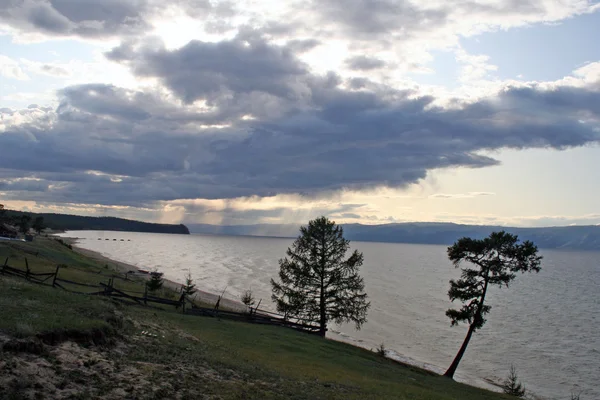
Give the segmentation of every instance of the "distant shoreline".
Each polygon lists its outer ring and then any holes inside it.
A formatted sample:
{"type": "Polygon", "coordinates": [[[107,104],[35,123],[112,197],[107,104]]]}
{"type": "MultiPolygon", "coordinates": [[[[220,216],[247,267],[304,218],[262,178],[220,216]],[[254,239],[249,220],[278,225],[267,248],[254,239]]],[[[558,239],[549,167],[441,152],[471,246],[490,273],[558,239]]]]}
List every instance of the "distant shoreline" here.
{"type": "MultiPolygon", "coordinates": [[[[600,251],[600,226],[591,225],[548,227],[516,227],[485,225],[464,225],[449,223],[401,223],[377,225],[347,224],[339,224],[344,230],[344,238],[354,242],[413,244],[418,245],[438,245],[449,246],[462,237],[469,237],[478,239],[486,237],[493,231],[504,231],[518,235],[520,240],[530,240],[541,249],[567,251],[600,251]]],[[[235,225],[188,224],[191,234],[279,238],[294,238],[298,236],[300,224],[269,224],[235,225]]]]}

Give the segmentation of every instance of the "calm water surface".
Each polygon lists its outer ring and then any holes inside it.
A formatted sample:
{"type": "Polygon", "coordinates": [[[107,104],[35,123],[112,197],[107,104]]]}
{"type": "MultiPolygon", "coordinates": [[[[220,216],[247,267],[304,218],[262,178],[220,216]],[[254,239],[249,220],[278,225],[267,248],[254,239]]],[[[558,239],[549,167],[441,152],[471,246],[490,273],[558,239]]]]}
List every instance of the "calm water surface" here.
{"type": "MultiPolygon", "coordinates": [[[[492,289],[488,296],[492,309],[486,325],[474,335],[455,377],[464,382],[487,387],[489,382],[500,382],[506,376],[510,365],[514,364],[523,383],[541,399],[568,399],[572,390],[582,391],[581,400],[600,399],[600,252],[577,252],[542,250],[543,270],[538,274],[518,276],[509,289],[492,289]]],[[[461,275],[446,258],[446,246],[352,242],[353,246],[364,253],[365,261],[362,271],[372,306],[362,331],[355,331],[352,326],[331,326],[328,335],[334,339],[347,341],[368,348],[374,348],[382,342],[395,358],[442,373],[452,360],[466,333],[467,326],[451,327],[444,311],[452,305],[447,298],[448,281],[461,275]]],[[[167,278],[181,282],[189,269],[202,290],[220,292],[227,287],[226,297],[237,299],[244,290],[251,289],[258,299],[262,298],[261,308],[274,309],[270,299],[270,279],[278,273],[278,262],[294,239],[193,235],[174,235],[97,231],[73,231],[64,235],[80,238],[80,246],[146,269],[158,268],[167,278]],[[112,241],[113,237],[132,241],[112,241]]]]}

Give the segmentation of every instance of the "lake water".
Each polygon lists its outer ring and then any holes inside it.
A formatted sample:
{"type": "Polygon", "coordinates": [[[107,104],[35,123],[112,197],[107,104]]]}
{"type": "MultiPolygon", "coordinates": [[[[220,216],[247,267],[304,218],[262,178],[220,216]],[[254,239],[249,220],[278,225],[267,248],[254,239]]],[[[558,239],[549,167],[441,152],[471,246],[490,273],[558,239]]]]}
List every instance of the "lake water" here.
{"type": "MultiPolygon", "coordinates": [[[[581,400],[600,399],[600,253],[542,250],[543,270],[538,274],[519,275],[509,289],[492,288],[488,296],[488,304],[493,306],[486,325],[473,336],[455,379],[475,385],[489,387],[488,382],[501,382],[513,363],[522,381],[537,397],[547,399],[569,399],[572,390],[581,391],[581,400]]],[[[446,246],[353,242],[352,246],[364,252],[365,262],[361,270],[372,305],[366,322],[361,331],[355,331],[352,326],[331,326],[327,336],[372,349],[383,343],[395,358],[442,373],[451,362],[461,344],[468,327],[464,325],[452,328],[444,312],[452,305],[447,298],[448,281],[461,275],[446,258],[446,246]]],[[[261,308],[274,309],[270,299],[270,279],[278,273],[278,262],[294,239],[195,235],[175,235],[98,231],[73,231],[63,235],[80,238],[79,245],[117,260],[130,263],[145,269],[160,269],[167,278],[181,282],[189,269],[200,289],[219,293],[226,288],[226,297],[237,299],[244,290],[251,289],[258,299],[262,299],[261,308]]]]}

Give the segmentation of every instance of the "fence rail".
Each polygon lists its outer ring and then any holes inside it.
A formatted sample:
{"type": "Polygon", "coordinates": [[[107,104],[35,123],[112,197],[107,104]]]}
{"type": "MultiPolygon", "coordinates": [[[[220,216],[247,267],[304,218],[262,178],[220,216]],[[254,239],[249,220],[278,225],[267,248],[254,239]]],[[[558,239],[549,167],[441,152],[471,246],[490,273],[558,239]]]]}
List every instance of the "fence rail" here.
{"type": "Polygon", "coordinates": [[[182,294],[178,300],[162,298],[148,294],[147,287],[145,292],[124,291],[114,287],[114,278],[126,280],[119,276],[109,277],[107,283],[101,282],[97,285],[73,281],[59,277],[60,265],[56,266],[56,271],[52,273],[34,273],[30,271],[28,261],[25,257],[26,271],[9,266],[7,257],[4,264],[0,266],[0,274],[23,278],[31,282],[51,287],[58,288],[71,293],[99,296],[105,296],[122,300],[128,300],[145,307],[150,303],[172,306],[182,309],[183,313],[190,315],[222,318],[230,320],[285,327],[309,333],[315,334],[319,332],[318,326],[292,321],[279,314],[256,308],[250,308],[248,312],[238,312],[219,309],[221,296],[214,308],[199,307],[188,297],[182,294]],[[94,289],[99,289],[94,292],[83,292],[66,288],[64,284],[94,289]],[[133,294],[142,295],[137,297],[133,294]],[[51,280],[51,283],[46,283],[51,280]]]}

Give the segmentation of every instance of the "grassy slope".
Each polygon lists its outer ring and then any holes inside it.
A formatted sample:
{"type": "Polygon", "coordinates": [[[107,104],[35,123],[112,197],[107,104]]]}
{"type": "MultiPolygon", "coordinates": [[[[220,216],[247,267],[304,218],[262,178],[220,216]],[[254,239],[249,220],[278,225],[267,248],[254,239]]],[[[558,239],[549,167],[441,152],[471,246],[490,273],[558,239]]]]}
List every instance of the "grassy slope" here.
{"type": "MultiPolygon", "coordinates": [[[[375,399],[386,398],[409,399],[500,399],[508,397],[460,384],[417,368],[405,366],[363,349],[286,329],[184,315],[168,310],[156,310],[133,306],[125,306],[103,298],[72,294],[0,276],[0,333],[4,333],[4,352],[0,357],[0,376],[1,398],[23,398],[37,391],[42,397],[67,398],[94,398],[104,394],[104,398],[196,398],[280,398],[375,399]],[[67,363],[56,342],[71,339],[81,343],[80,362],[67,363]],[[34,345],[35,355],[14,353],[15,343],[28,343],[37,336],[34,342],[45,341],[44,351],[34,345]],[[35,357],[41,365],[34,380],[15,379],[31,361],[35,357]],[[40,375],[48,378],[42,383],[36,380],[40,375]],[[93,341],[104,346],[87,346],[93,341]]],[[[39,257],[28,255],[32,268],[50,268],[58,262],[70,264],[68,269],[91,279],[105,268],[55,243],[41,241],[32,244],[0,245],[0,256],[10,252],[13,256],[24,256],[23,250],[40,252],[39,257]]]]}
{"type": "MultiPolygon", "coordinates": [[[[60,264],[59,277],[67,280],[94,285],[101,283],[107,284],[110,278],[116,275],[124,277],[123,273],[119,273],[116,267],[90,258],[69,249],[66,243],[61,244],[58,240],[40,237],[33,242],[0,242],[0,266],[8,256],[8,266],[25,270],[26,266],[25,259],[26,257],[32,273],[40,273],[55,272],[56,266],[60,264]]],[[[139,278],[130,277],[129,280],[119,279],[114,279],[114,287],[127,293],[141,295],[144,291],[144,282],[139,278]]],[[[82,287],[65,283],[60,283],[67,289],[75,291],[89,293],[98,291],[98,289],[82,287]]],[[[162,290],[159,296],[175,299],[179,297],[177,293],[167,290],[162,290]]]]}

